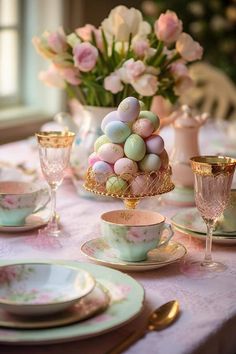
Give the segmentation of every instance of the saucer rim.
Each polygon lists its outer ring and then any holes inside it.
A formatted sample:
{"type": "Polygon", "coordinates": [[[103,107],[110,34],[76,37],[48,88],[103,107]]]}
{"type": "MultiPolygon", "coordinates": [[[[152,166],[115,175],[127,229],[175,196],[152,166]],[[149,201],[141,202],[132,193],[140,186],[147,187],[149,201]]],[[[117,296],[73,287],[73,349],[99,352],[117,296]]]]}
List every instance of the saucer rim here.
{"type": "Polygon", "coordinates": [[[182,243],[171,240],[169,243],[173,243],[178,246],[181,247],[184,252],[182,256],[170,261],[157,261],[147,262],[143,261],[139,262],[133,262],[123,261],[118,258],[116,259],[120,261],[121,262],[115,262],[115,263],[99,259],[95,257],[88,255],[83,249],[87,244],[96,240],[102,239],[102,237],[98,237],[91,239],[84,242],[80,248],[80,250],[86,257],[95,262],[104,266],[120,267],[119,268],[120,270],[126,268],[126,269],[135,270],[139,268],[139,270],[148,270],[149,267],[152,267],[157,268],[177,262],[187,254],[187,250],[185,246],[182,243]]]}
{"type": "Polygon", "coordinates": [[[13,226],[1,225],[0,223],[0,232],[12,233],[16,232],[18,233],[26,231],[28,231],[39,228],[43,226],[47,225],[50,219],[50,208],[44,208],[38,212],[30,214],[28,217],[29,218],[32,216],[37,216],[38,213],[39,213],[45,210],[48,210],[48,216],[44,218],[42,216],[38,216],[39,217],[41,221],[37,221],[22,225],[11,225],[13,226]]]}

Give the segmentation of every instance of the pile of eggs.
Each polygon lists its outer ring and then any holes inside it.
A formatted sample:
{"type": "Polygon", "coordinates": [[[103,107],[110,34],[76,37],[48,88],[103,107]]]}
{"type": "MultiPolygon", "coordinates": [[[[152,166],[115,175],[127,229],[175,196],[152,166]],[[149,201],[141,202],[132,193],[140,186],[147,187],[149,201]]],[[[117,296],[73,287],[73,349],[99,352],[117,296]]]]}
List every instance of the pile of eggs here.
{"type": "Polygon", "coordinates": [[[161,136],[153,133],[159,128],[160,123],[159,119],[152,111],[141,110],[142,103],[134,97],[126,97],[119,105],[116,111],[112,111],[104,117],[101,126],[103,133],[95,142],[94,147],[94,151],[89,157],[88,163],[91,167],[95,181],[100,184],[103,184],[108,194],[122,194],[129,188],[129,192],[135,195],[148,193],[147,189],[149,184],[152,182],[150,173],[159,171],[167,168],[169,161],[167,153],[164,147],[164,142],[161,136]],[[134,177],[130,181],[125,178],[126,175],[134,177]]]}

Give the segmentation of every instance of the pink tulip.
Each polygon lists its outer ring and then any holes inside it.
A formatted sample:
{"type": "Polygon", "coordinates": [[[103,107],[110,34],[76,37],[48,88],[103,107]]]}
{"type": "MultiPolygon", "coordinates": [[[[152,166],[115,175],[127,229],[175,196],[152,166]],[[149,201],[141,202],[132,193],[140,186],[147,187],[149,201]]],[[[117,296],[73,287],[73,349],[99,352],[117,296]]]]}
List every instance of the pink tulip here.
{"type": "Polygon", "coordinates": [[[179,37],[176,43],[176,48],[177,52],[181,55],[184,60],[189,61],[193,61],[199,59],[201,59],[203,53],[203,49],[198,42],[194,41],[191,36],[186,33],[183,32],[179,37]]]}
{"type": "Polygon", "coordinates": [[[137,93],[143,96],[152,96],[156,93],[158,86],[158,84],[157,77],[153,75],[148,74],[144,74],[142,75],[132,82],[132,85],[137,93]]]}
{"type": "Polygon", "coordinates": [[[82,42],[84,43],[78,43],[74,48],[73,52],[74,56],[75,66],[79,68],[80,71],[84,72],[88,72],[92,70],[95,66],[98,55],[98,50],[91,44],[87,42],[82,42]]]}
{"type": "Polygon", "coordinates": [[[134,52],[137,56],[142,58],[143,57],[148,54],[150,48],[150,44],[149,44],[148,40],[140,39],[135,41],[134,41],[132,45],[134,52]]]}
{"type": "Polygon", "coordinates": [[[59,70],[53,65],[51,65],[47,71],[41,71],[39,74],[39,79],[46,85],[50,87],[55,87],[64,89],[65,87],[65,82],[63,79],[60,75],[59,70]]]}
{"type": "Polygon", "coordinates": [[[55,54],[51,49],[47,47],[46,43],[40,38],[35,36],[35,37],[32,38],[32,42],[38,54],[39,54],[45,59],[52,59],[55,55],[55,54]]]}
{"type": "Polygon", "coordinates": [[[167,10],[165,14],[161,14],[159,18],[155,23],[154,26],[156,35],[158,39],[168,44],[171,43],[175,42],[178,38],[181,32],[183,27],[182,22],[177,16],[175,12],[167,10]]]}
{"type": "Polygon", "coordinates": [[[133,58],[131,59],[130,59],[124,63],[122,68],[119,71],[120,74],[122,79],[125,83],[129,83],[136,79],[142,74],[145,72],[146,67],[144,63],[140,60],[136,61],[135,62],[133,58]]]}
{"type": "Polygon", "coordinates": [[[111,75],[107,76],[104,80],[104,88],[109,91],[113,93],[114,94],[118,93],[118,92],[122,91],[123,87],[124,87],[121,81],[120,76],[116,73],[112,73],[111,75]]]}
{"type": "Polygon", "coordinates": [[[78,68],[73,67],[69,68],[63,68],[59,70],[59,72],[62,78],[66,81],[72,85],[79,85],[81,82],[79,75],[79,72],[78,68]]]}
{"type": "Polygon", "coordinates": [[[87,24],[83,27],[77,28],[75,31],[78,36],[84,41],[88,41],[87,42],[92,40],[92,32],[94,33],[97,47],[102,51],[103,51],[103,42],[102,37],[101,30],[90,24],[87,24]]]}
{"type": "Polygon", "coordinates": [[[180,62],[176,62],[172,64],[170,70],[174,77],[177,78],[184,76],[188,76],[188,70],[185,64],[184,64],[180,62]]]}
{"type": "Polygon", "coordinates": [[[47,40],[49,48],[53,50],[54,52],[58,54],[62,53],[66,51],[68,47],[68,45],[66,41],[66,37],[64,32],[62,28],[59,28],[58,31],[51,33],[48,35],[47,40]]]}

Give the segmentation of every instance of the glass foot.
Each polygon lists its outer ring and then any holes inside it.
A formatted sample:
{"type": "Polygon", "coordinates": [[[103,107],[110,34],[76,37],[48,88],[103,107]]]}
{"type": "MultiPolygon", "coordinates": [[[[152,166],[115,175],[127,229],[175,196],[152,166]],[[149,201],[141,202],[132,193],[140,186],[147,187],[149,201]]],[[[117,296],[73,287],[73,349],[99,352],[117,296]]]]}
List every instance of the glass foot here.
{"type": "Polygon", "coordinates": [[[212,262],[197,261],[193,261],[187,260],[188,261],[183,261],[180,266],[180,269],[183,274],[189,277],[194,278],[212,278],[218,275],[218,273],[223,272],[227,269],[227,266],[220,262],[216,262],[212,261],[212,262]]]}
{"type": "Polygon", "coordinates": [[[70,234],[64,230],[60,229],[57,228],[57,229],[47,226],[44,228],[39,230],[38,232],[38,236],[47,237],[62,238],[66,238],[70,237],[70,234]]]}

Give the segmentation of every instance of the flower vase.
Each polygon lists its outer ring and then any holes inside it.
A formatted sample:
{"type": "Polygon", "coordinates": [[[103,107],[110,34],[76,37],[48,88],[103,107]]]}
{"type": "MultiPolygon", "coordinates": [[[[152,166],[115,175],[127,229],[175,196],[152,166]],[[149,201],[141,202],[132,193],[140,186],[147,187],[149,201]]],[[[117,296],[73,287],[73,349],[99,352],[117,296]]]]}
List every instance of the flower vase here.
{"type": "Polygon", "coordinates": [[[170,157],[170,162],[172,169],[172,179],[176,188],[165,196],[165,201],[169,204],[186,207],[195,205],[194,194],[194,178],[190,163],[190,157],[197,156],[200,154],[198,141],[199,129],[205,122],[208,116],[207,114],[198,115],[194,116],[193,113],[188,106],[185,105],[181,107],[180,111],[175,113],[175,120],[172,125],[174,130],[174,145],[170,157]]]}
{"type": "Polygon", "coordinates": [[[107,114],[116,109],[113,107],[106,107],[84,106],[78,103],[73,102],[71,108],[73,119],[76,124],[78,128],[76,137],[74,145],[72,150],[71,157],[71,163],[73,174],[73,182],[79,195],[85,197],[89,197],[94,198],[94,194],[85,191],[83,187],[84,179],[88,166],[88,158],[90,154],[94,151],[94,143],[98,137],[102,135],[101,124],[102,120],[107,114]]]}

